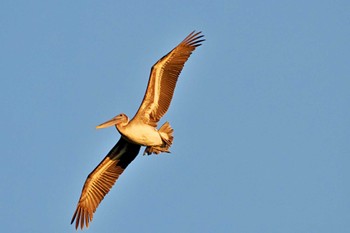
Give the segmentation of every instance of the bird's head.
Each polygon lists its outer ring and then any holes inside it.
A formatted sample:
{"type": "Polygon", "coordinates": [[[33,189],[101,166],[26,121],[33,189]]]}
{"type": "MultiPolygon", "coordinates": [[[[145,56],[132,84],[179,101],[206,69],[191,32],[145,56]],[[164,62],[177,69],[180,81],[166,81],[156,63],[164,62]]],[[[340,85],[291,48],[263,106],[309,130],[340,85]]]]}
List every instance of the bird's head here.
{"type": "Polygon", "coordinates": [[[97,126],[96,125],[96,129],[106,128],[107,127],[121,125],[119,126],[124,126],[128,124],[129,120],[129,118],[123,113],[122,113],[107,121],[97,126]]]}

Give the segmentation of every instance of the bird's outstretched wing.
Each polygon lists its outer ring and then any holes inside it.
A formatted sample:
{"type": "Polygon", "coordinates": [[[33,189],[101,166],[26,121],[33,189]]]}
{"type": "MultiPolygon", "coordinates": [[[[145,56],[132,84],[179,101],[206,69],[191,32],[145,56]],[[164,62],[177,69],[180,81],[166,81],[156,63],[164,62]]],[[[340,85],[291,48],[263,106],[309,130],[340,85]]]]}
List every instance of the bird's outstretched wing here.
{"type": "Polygon", "coordinates": [[[91,220],[92,222],[93,215],[98,206],[105,196],[110,190],[120,175],[125,169],[134,159],[138,154],[140,149],[139,145],[129,143],[121,137],[117,143],[107,155],[93,171],[88,176],[83,187],[81,195],[75,212],[71,220],[71,224],[76,221],[75,225],[76,229],[80,226],[82,230],[84,226],[88,227],[91,220]]]}
{"type": "Polygon", "coordinates": [[[155,126],[168,109],[173,95],[177,80],[186,62],[196,47],[200,46],[202,41],[204,41],[203,36],[200,32],[192,31],[182,42],[166,55],[159,60],[152,67],[146,92],[143,101],[133,119],[139,118],[143,122],[150,125],[155,126]]]}

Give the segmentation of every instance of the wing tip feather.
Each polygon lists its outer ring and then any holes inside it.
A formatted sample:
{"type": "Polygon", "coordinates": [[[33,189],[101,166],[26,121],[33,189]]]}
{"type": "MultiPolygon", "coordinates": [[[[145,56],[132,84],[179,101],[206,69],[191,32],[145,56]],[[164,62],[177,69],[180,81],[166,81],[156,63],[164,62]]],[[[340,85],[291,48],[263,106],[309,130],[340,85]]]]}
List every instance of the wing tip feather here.
{"type": "Polygon", "coordinates": [[[184,39],[182,43],[184,43],[190,46],[197,47],[202,45],[201,42],[205,41],[204,36],[205,35],[201,34],[202,32],[203,31],[199,31],[197,32],[194,30],[184,39]]]}

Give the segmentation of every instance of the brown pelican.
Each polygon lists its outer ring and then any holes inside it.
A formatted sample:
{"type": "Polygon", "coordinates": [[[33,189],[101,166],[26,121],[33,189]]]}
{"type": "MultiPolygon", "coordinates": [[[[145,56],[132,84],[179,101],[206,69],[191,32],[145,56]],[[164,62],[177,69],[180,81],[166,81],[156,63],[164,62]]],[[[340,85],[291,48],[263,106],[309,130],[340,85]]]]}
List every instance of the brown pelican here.
{"type": "Polygon", "coordinates": [[[133,119],[129,121],[129,118],[123,113],[96,127],[97,129],[108,127],[114,125],[121,135],[120,139],[107,155],[93,171],[88,176],[83,187],[81,195],[75,212],[71,220],[71,224],[76,221],[75,227],[83,229],[84,225],[88,227],[95,211],[102,200],[112,187],[120,175],[138,154],[141,146],[146,146],[144,153],[149,155],[153,153],[158,154],[162,152],[168,152],[173,140],[173,130],[168,122],[164,123],[159,129],[156,128],[158,122],[168,109],[173,95],[177,80],[184,65],[196,47],[200,46],[204,39],[200,32],[192,31],[182,42],[166,55],[156,62],[152,67],[145,95],[141,105],[133,119]]]}

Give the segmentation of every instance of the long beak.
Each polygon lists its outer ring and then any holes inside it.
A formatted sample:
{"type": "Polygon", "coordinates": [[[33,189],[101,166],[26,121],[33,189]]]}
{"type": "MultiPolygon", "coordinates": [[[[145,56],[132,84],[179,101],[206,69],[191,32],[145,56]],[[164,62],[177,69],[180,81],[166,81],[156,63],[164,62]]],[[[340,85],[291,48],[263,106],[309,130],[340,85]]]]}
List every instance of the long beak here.
{"type": "Polygon", "coordinates": [[[96,129],[106,128],[112,126],[113,126],[117,124],[117,119],[113,118],[113,119],[107,121],[97,126],[96,125],[96,129]]]}

